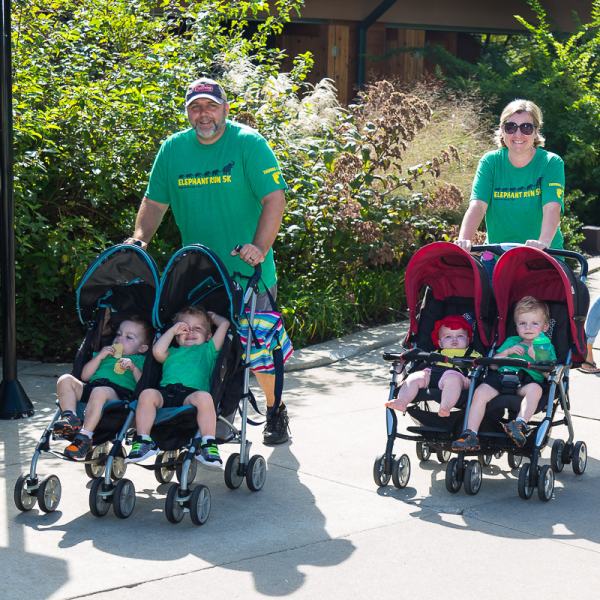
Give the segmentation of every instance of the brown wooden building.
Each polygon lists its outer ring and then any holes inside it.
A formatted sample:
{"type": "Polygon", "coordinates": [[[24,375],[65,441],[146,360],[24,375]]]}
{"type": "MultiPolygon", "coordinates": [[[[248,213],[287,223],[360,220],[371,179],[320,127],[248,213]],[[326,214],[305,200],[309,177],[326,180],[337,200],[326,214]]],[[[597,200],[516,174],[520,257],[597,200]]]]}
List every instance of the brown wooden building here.
{"type": "MultiPolygon", "coordinates": [[[[398,78],[408,82],[420,78],[427,70],[432,71],[436,66],[429,64],[417,53],[393,53],[385,60],[366,60],[365,55],[380,56],[397,48],[422,47],[428,42],[440,44],[455,56],[475,62],[481,49],[472,34],[480,33],[513,34],[525,31],[513,15],[519,15],[530,22],[535,22],[534,14],[524,0],[306,0],[301,16],[288,24],[276,40],[276,46],[287,51],[289,64],[284,64],[284,70],[291,70],[293,57],[308,50],[313,53],[315,65],[309,81],[315,83],[326,77],[335,81],[341,103],[346,104],[354,98],[359,85],[373,78],[398,78]]],[[[576,11],[583,23],[589,21],[591,11],[592,0],[539,0],[548,15],[562,31],[572,31],[576,25],[571,12],[576,11]]]]}

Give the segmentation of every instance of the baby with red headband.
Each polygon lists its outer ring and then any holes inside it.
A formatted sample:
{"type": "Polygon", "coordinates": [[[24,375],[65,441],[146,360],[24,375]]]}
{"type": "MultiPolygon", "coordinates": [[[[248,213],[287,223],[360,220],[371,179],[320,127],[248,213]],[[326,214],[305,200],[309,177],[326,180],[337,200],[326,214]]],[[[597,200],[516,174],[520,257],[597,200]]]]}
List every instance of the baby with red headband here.
{"type": "MultiPolygon", "coordinates": [[[[437,363],[432,376],[432,368],[427,368],[410,374],[404,381],[399,390],[398,396],[394,401],[386,403],[386,407],[404,412],[417,395],[420,389],[431,387],[438,387],[442,392],[441,400],[438,415],[442,417],[448,417],[452,408],[456,405],[460,397],[461,392],[469,387],[469,381],[465,375],[458,370],[450,367],[445,363],[437,363]]],[[[459,315],[450,315],[436,322],[431,338],[436,348],[440,350],[440,354],[453,358],[464,356],[471,342],[472,336],[472,327],[465,318],[459,315]]],[[[470,356],[477,357],[481,355],[476,352],[471,352],[470,356]]]]}

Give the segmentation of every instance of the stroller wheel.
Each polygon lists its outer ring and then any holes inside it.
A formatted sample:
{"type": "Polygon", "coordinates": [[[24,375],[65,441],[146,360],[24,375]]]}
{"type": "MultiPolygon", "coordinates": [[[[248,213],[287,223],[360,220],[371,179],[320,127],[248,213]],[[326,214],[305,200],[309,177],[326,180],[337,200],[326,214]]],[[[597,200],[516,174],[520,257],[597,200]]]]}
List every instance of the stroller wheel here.
{"type": "Polygon", "coordinates": [[[518,486],[518,490],[519,496],[523,499],[527,500],[532,496],[534,488],[534,484],[530,481],[530,463],[525,463],[521,468],[519,474],[518,486]]]}
{"type": "Polygon", "coordinates": [[[243,481],[245,476],[240,473],[240,455],[237,453],[233,453],[228,459],[225,467],[224,474],[225,483],[228,488],[233,490],[239,488],[243,481]]]}
{"type": "Polygon", "coordinates": [[[508,455],[508,463],[510,468],[513,469],[518,469],[521,465],[523,458],[522,456],[513,454],[514,453],[509,452],[508,455]]]}
{"type": "Polygon", "coordinates": [[[549,465],[544,465],[541,469],[538,479],[538,495],[541,500],[547,502],[552,498],[554,487],[554,473],[553,468],[549,465]]]}
{"type": "Polygon", "coordinates": [[[388,474],[385,473],[385,455],[381,454],[376,458],[373,469],[373,475],[375,483],[380,487],[384,487],[389,483],[391,476],[391,472],[388,474]]]}
{"type": "Polygon", "coordinates": [[[106,457],[108,454],[108,442],[97,446],[86,455],[86,461],[97,461],[90,464],[85,463],[85,472],[90,479],[101,478],[104,474],[106,462],[106,457]]]}
{"type": "Polygon", "coordinates": [[[38,502],[40,510],[46,513],[53,512],[58,507],[61,497],[62,487],[58,477],[54,475],[49,475],[42,480],[38,489],[38,502]]]}
{"type": "Polygon", "coordinates": [[[204,485],[198,485],[193,491],[190,500],[190,518],[194,524],[200,526],[206,523],[210,514],[211,506],[211,498],[209,489],[204,485]]]}
{"type": "Polygon", "coordinates": [[[115,480],[119,480],[123,478],[127,469],[127,465],[123,460],[128,456],[125,450],[122,445],[120,449],[114,458],[111,469],[111,477],[115,480]]]}
{"type": "MultiPolygon", "coordinates": [[[[465,492],[469,495],[474,495],[478,493],[481,487],[482,481],[482,463],[478,460],[471,460],[465,469],[464,480],[465,492]]],[[[491,461],[491,455],[490,457],[490,463],[491,461]]]]}
{"type": "Polygon", "coordinates": [[[89,503],[91,513],[96,517],[102,517],[106,515],[110,508],[111,502],[107,500],[108,496],[102,496],[100,493],[104,484],[104,478],[98,478],[93,481],[92,486],[90,490],[89,503]]]}
{"type": "Polygon", "coordinates": [[[248,488],[253,492],[260,491],[264,485],[266,479],[267,469],[265,459],[260,455],[256,455],[251,457],[247,465],[246,480],[248,488]]]}
{"type": "MultiPolygon", "coordinates": [[[[191,484],[194,480],[196,476],[197,472],[198,461],[193,456],[188,468],[187,477],[187,485],[191,484]]],[[[188,451],[183,456],[181,461],[177,463],[176,467],[176,471],[177,479],[180,483],[183,483],[182,479],[183,473],[183,465],[184,461],[188,459],[188,451]]]]}
{"type": "Polygon", "coordinates": [[[573,471],[576,475],[582,475],[586,469],[587,463],[587,447],[584,441],[578,441],[575,445],[573,451],[572,467],[573,471]]]}
{"type": "Polygon", "coordinates": [[[27,491],[27,486],[30,481],[29,478],[29,473],[24,473],[17,479],[14,490],[14,502],[19,511],[25,512],[30,511],[35,505],[37,501],[37,496],[34,494],[27,491]]]}
{"type": "Polygon", "coordinates": [[[178,501],[180,486],[177,484],[173,484],[170,488],[167,495],[165,506],[165,513],[168,521],[175,524],[179,523],[183,519],[185,510],[182,502],[178,501]]]}
{"type": "Polygon", "coordinates": [[[552,446],[551,457],[551,462],[552,468],[555,473],[561,473],[564,467],[563,456],[565,445],[563,440],[558,439],[554,441],[552,446]]]}
{"type": "Polygon", "coordinates": [[[481,466],[485,467],[490,465],[493,457],[493,455],[489,454],[479,454],[478,459],[481,464],[481,466]]]}
{"type": "Polygon", "coordinates": [[[127,479],[121,479],[116,485],[113,497],[113,507],[116,516],[121,519],[126,519],[131,515],[134,509],[136,500],[134,483],[127,479]]]}
{"type": "Polygon", "coordinates": [[[462,485],[462,478],[459,479],[458,466],[458,459],[454,456],[447,464],[445,478],[445,483],[447,491],[451,493],[457,493],[460,489],[462,485]]]}
{"type": "MultiPolygon", "coordinates": [[[[164,484],[170,482],[175,474],[175,470],[172,465],[170,466],[162,466],[154,471],[155,477],[159,483],[164,484]]],[[[155,459],[155,465],[158,466],[171,463],[175,461],[177,457],[177,451],[168,451],[166,452],[160,452],[155,459]]]]}
{"type": "Polygon", "coordinates": [[[395,458],[392,464],[392,480],[395,487],[401,489],[407,485],[410,478],[411,471],[410,460],[406,454],[404,454],[399,458],[395,458]]]}
{"type": "Polygon", "coordinates": [[[428,461],[431,455],[431,448],[427,442],[416,442],[416,453],[419,461],[424,462],[428,461]]]}
{"type": "Polygon", "coordinates": [[[451,453],[450,451],[442,450],[438,450],[437,449],[436,454],[438,460],[441,464],[445,464],[449,461],[451,457],[451,453]]]}

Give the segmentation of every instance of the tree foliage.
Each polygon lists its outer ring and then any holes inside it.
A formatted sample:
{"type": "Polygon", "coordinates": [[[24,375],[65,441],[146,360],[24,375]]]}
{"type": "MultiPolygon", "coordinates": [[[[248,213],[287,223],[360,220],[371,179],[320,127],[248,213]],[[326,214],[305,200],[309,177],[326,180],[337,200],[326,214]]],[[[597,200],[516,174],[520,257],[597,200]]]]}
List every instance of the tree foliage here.
{"type": "Polygon", "coordinates": [[[565,160],[567,192],[571,192],[572,211],[587,224],[600,225],[600,203],[597,183],[600,177],[600,0],[591,0],[591,20],[583,25],[579,20],[575,30],[569,34],[551,29],[551,15],[547,14],[539,0],[526,0],[536,16],[536,23],[530,23],[518,15],[514,18],[526,29],[528,35],[514,36],[508,39],[496,39],[485,47],[480,61],[475,66],[450,55],[441,46],[429,46],[426,51],[431,59],[444,66],[446,72],[445,79],[449,86],[465,90],[475,88],[486,97],[495,99],[495,110],[498,114],[507,103],[516,98],[527,98],[539,105],[544,113],[546,148],[560,155],[565,160]]]}

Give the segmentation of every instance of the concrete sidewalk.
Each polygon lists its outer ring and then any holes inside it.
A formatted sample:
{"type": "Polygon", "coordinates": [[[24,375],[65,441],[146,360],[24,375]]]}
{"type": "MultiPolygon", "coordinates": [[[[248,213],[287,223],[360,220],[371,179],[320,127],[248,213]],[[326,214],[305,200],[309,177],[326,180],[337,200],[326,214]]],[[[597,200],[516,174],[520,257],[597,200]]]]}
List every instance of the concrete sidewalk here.
{"type": "MultiPolygon", "coordinates": [[[[517,497],[517,471],[509,470],[505,456],[484,469],[483,489],[475,496],[448,493],[444,485],[445,467],[434,458],[419,464],[413,442],[397,440],[394,452],[408,454],[413,470],[407,488],[376,487],[372,474],[375,456],[385,451],[385,403],[389,390],[388,368],[381,359],[383,350],[398,348],[407,324],[401,322],[300,351],[288,364],[285,399],[290,413],[291,442],[271,449],[262,445],[261,427],[248,427],[252,455],[261,453],[268,462],[268,475],[263,491],[251,493],[244,482],[235,492],[225,487],[222,473],[200,468],[195,482],[209,486],[213,507],[206,525],[196,528],[187,515],[179,525],[168,524],[163,509],[170,484],[158,484],[152,472],[132,464],[126,474],[136,487],[136,509],[126,521],[117,519],[112,510],[101,520],[90,515],[88,504],[90,484],[82,467],[44,455],[37,473],[58,475],[62,484],[62,499],[55,513],[19,512],[12,501],[17,476],[28,469],[33,451],[45,424],[55,410],[56,377],[72,365],[19,363],[19,379],[36,408],[34,418],[0,423],[0,599],[19,600],[26,595],[54,600],[76,598],[153,600],[173,596],[206,596],[212,600],[276,597],[361,599],[385,594],[446,597],[457,592],[465,599],[504,597],[514,586],[531,598],[596,597],[599,586],[600,524],[596,518],[600,461],[600,416],[599,377],[573,371],[570,396],[576,440],[586,440],[589,454],[587,471],[576,477],[569,465],[556,477],[555,498],[544,504],[535,495],[526,502],[517,497]]],[[[600,272],[593,273],[588,282],[593,298],[600,292],[600,272]]],[[[566,427],[556,427],[552,436],[566,438],[566,427]]],[[[224,459],[238,447],[221,446],[224,459]]],[[[542,463],[548,464],[550,451],[547,447],[542,463]]],[[[412,423],[406,418],[400,418],[402,428],[412,423]]]]}

